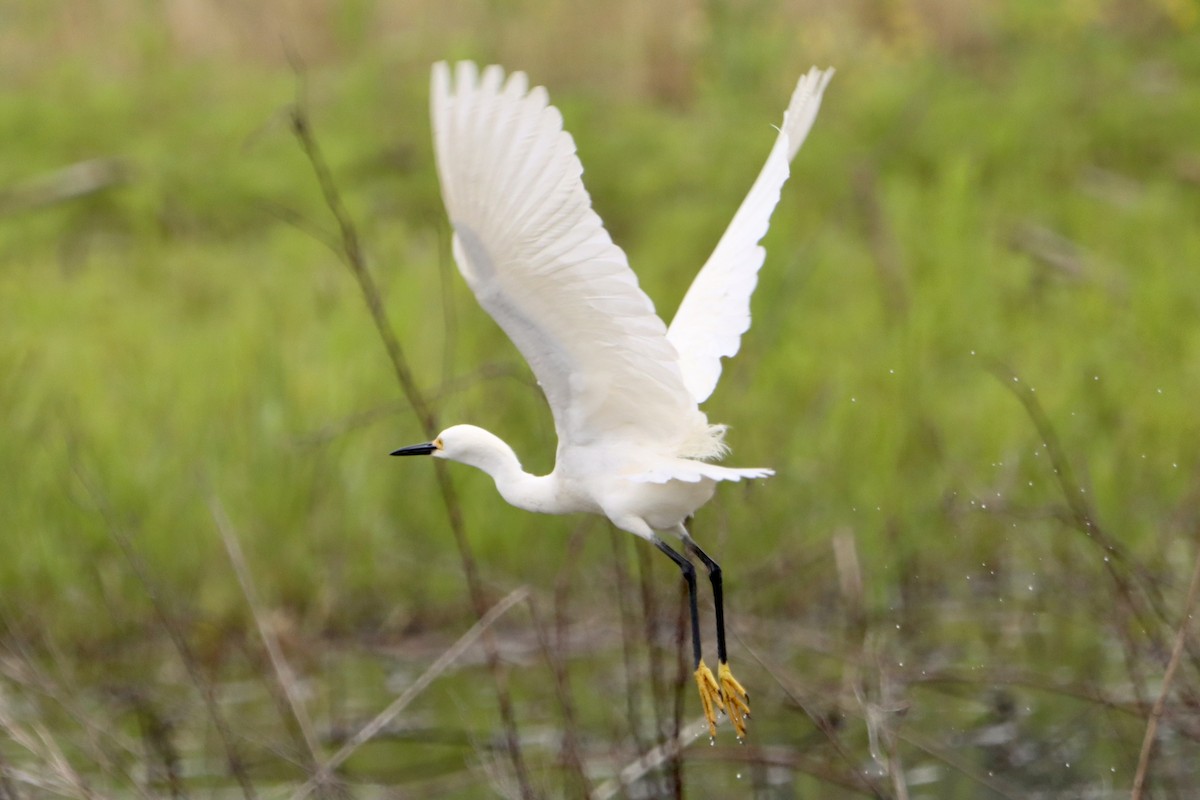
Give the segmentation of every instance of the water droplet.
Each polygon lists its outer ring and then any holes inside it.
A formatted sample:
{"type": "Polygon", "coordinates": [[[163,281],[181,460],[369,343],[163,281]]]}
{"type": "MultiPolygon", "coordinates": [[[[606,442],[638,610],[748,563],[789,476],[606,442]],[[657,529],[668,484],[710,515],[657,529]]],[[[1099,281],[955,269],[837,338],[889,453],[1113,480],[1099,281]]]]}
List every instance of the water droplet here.
{"type": "Polygon", "coordinates": [[[709,739],[710,745],[715,747],[715,736],[711,735],[710,735],[709,739]]]}
{"type": "Polygon", "coordinates": [[[736,772],[736,778],[737,780],[741,780],[742,778],[742,773],[738,772],[737,774],[736,772]]]}

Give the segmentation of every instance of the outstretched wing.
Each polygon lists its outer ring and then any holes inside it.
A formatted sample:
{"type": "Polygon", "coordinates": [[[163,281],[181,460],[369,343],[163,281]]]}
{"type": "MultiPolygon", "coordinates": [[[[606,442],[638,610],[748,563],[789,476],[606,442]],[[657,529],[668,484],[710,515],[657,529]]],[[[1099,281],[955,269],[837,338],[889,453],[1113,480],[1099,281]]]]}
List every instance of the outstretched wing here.
{"type": "Polygon", "coordinates": [[[772,213],[779,200],[782,187],[789,175],[789,164],[806,137],[818,112],[823,92],[833,73],[832,69],[821,71],[814,67],[800,79],[789,103],[781,130],[762,170],[715,249],[687,292],[668,330],[667,338],[678,352],[685,384],[698,404],[711,396],[721,374],[721,358],[736,354],[740,346],[740,338],[750,327],[750,298],[757,284],[757,275],[765,258],[765,249],[758,244],[767,231],[772,213]]]}
{"type": "Polygon", "coordinates": [[[473,63],[461,62],[452,71],[446,63],[435,64],[432,75],[432,119],[437,162],[444,200],[454,231],[453,251],[461,272],[477,298],[526,358],[549,402],[562,446],[627,439],[674,449],[707,430],[706,420],[688,391],[664,326],[628,265],[625,254],[612,241],[590,203],[572,138],[562,129],[562,118],[540,86],[529,90],[523,72],[505,77],[500,67],[489,66],[480,74],[473,63]]]}

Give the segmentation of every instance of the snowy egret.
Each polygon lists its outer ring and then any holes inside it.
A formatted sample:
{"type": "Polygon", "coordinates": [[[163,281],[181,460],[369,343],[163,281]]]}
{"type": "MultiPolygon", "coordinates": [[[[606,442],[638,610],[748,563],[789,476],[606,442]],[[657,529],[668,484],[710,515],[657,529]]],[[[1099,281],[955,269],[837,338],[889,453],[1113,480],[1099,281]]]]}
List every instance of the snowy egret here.
{"type": "Polygon", "coordinates": [[[542,87],[529,88],[525,74],[461,62],[453,70],[444,61],[433,66],[431,104],[436,159],[444,201],[454,230],[453,252],[460,271],[476,297],[526,358],[548,401],[559,437],[554,470],[543,477],[525,472],[511,447],[492,433],[471,425],[450,426],[431,442],[398,449],[392,456],[429,455],[461,462],[489,473],[504,500],[520,509],[551,514],[586,512],[606,516],[614,525],[649,541],[678,565],[688,586],[695,675],[711,737],[716,734],[716,710],[724,711],[742,740],[750,699],[727,665],[721,568],[691,538],[683,523],[713,495],[717,482],[769,477],[772,469],[723,467],[710,462],[725,455],[724,426],[710,424],[699,406],[713,391],[721,373],[721,358],[735,355],[750,324],[750,300],[766,251],[759,245],[789,173],[789,163],[811,129],[832,70],[812,69],[799,80],[764,168],[686,295],[669,327],[659,318],[621,250],[606,233],[584,187],[574,143],[542,87]],[[715,679],[702,657],[694,568],[686,553],[697,557],[708,571],[715,605],[718,669],[715,679]],[[668,531],[680,538],[684,554],[670,547],[655,531],[668,531]]]}

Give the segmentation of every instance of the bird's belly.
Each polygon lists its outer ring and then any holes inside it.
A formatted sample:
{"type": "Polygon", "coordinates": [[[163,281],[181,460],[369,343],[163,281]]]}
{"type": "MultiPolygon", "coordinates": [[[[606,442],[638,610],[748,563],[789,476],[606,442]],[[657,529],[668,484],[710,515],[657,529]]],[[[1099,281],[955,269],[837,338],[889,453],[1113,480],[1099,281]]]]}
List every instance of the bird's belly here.
{"type": "Polygon", "coordinates": [[[711,498],[715,490],[715,481],[703,479],[697,482],[671,481],[664,483],[638,483],[622,480],[620,486],[615,487],[610,501],[604,504],[607,514],[627,514],[642,519],[652,528],[659,530],[669,530],[682,523],[711,498]]]}

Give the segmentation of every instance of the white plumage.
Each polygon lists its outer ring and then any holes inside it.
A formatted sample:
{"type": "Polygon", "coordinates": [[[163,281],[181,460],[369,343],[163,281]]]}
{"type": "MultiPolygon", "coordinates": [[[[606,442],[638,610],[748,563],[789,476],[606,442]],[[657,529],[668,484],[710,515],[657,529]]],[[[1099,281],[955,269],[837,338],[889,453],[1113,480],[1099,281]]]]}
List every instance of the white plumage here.
{"type": "Polygon", "coordinates": [[[779,200],[782,187],[789,176],[789,164],[803,143],[816,118],[823,92],[834,71],[814,69],[802,77],[792,95],[780,132],[764,167],[708,260],[692,283],[668,329],[667,339],[677,350],[685,383],[697,403],[701,403],[711,395],[720,377],[721,358],[735,355],[740,347],[740,338],[750,327],[750,298],[757,284],[757,274],[765,259],[765,250],[759,243],[766,233],[772,213],[779,200]]]}
{"type": "Polygon", "coordinates": [[[710,462],[724,455],[724,426],[710,424],[698,405],[710,396],[721,374],[721,358],[735,355],[750,324],[750,298],[766,254],[760,243],[789,172],[789,164],[810,130],[832,71],[812,69],[799,80],[764,168],[682,302],[669,329],[656,314],[621,249],[613,243],[590,203],[573,141],[542,87],[529,88],[525,74],[460,62],[453,70],[443,62],[433,67],[431,107],[437,166],[444,200],[454,231],[453,252],[461,272],[480,304],[504,330],[529,363],[549,403],[559,440],[554,472],[537,478],[525,472],[510,447],[491,433],[467,424],[450,427],[431,443],[400,449],[394,455],[430,454],[470,464],[491,474],[507,503],[542,513],[590,512],[605,515],[617,526],[652,541],[679,564],[692,590],[693,632],[698,680],[711,725],[713,703],[727,708],[740,734],[745,731],[734,690],[742,691],[726,667],[719,567],[690,539],[682,523],[712,495],[717,482],[770,476],[769,468],[727,468],[710,462]],[[710,570],[717,609],[721,689],[701,662],[692,565],[655,536],[654,530],[672,530],[710,570]]]}

